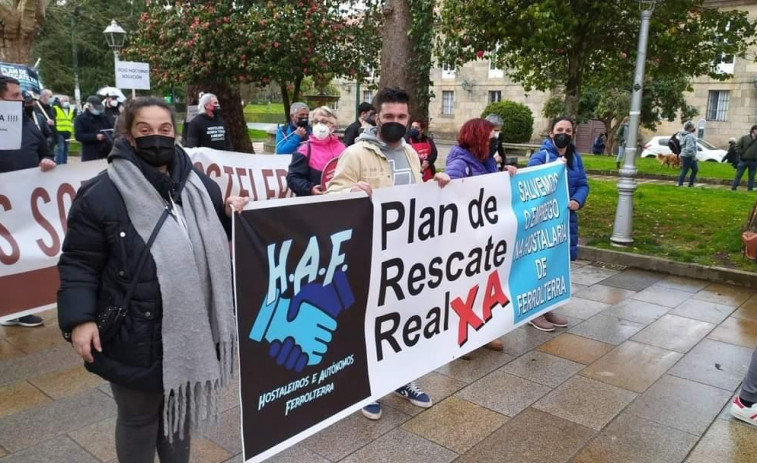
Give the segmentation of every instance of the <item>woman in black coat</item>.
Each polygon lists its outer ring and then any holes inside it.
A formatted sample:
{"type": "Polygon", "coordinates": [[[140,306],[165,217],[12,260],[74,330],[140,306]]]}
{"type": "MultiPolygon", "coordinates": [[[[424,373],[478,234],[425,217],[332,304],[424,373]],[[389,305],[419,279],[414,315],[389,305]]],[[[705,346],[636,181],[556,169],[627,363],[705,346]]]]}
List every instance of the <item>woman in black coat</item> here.
{"type": "Polygon", "coordinates": [[[152,463],[157,449],[161,462],[187,462],[189,457],[189,430],[196,427],[189,417],[217,414],[212,405],[231,374],[235,343],[228,236],[232,211],[242,209],[249,198],[230,197],[224,202],[218,185],[194,168],[188,155],[175,144],[175,124],[169,107],[158,98],[136,98],[125,109],[121,134],[108,158],[108,169],[82,186],[72,204],[59,267],[61,285],[58,296],[58,317],[61,330],[84,360],[87,369],[110,382],[118,409],[115,444],[120,463],[152,463]],[[124,312],[125,316],[104,323],[100,316],[124,312]]]}

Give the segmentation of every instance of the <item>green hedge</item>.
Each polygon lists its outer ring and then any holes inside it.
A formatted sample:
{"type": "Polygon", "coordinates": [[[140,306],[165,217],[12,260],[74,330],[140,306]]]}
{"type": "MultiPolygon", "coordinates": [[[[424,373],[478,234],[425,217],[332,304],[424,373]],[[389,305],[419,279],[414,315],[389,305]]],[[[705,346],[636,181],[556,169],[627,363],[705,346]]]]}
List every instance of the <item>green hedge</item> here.
{"type": "Polygon", "coordinates": [[[489,104],[482,113],[481,118],[491,114],[495,114],[501,117],[503,121],[502,133],[504,138],[504,143],[524,143],[530,141],[533,130],[533,118],[531,110],[525,105],[508,100],[498,102],[489,104]]]}

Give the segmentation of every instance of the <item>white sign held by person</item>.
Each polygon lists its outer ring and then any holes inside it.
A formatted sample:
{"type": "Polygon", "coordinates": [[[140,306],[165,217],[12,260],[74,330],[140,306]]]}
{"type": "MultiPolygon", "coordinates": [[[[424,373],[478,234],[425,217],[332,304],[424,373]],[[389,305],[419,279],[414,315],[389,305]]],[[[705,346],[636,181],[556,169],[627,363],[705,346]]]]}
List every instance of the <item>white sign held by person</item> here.
{"type": "Polygon", "coordinates": [[[16,150],[21,147],[22,135],[22,103],[15,101],[0,101],[0,150],[16,150]]]}
{"type": "Polygon", "coordinates": [[[146,90],[150,90],[150,76],[149,63],[118,61],[115,65],[116,87],[123,89],[146,90]]]}

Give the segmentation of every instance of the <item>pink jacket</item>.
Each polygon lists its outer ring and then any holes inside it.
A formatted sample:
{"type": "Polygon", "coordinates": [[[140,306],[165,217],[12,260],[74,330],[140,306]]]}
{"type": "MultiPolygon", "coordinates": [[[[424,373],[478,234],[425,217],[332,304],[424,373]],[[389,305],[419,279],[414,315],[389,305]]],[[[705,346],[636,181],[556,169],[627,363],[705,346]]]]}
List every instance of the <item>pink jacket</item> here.
{"type": "Polygon", "coordinates": [[[339,156],[346,147],[335,135],[331,135],[327,138],[323,140],[319,140],[311,135],[306,143],[303,143],[296,151],[308,158],[308,150],[310,150],[308,165],[314,170],[322,171],[324,167],[330,160],[339,156]]]}

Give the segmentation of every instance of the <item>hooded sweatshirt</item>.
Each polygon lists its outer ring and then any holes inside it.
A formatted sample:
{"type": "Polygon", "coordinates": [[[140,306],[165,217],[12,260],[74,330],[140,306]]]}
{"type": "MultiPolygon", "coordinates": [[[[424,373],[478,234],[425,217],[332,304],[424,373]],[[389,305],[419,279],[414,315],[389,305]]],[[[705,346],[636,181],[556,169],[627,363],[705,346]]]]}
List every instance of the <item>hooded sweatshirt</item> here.
{"type": "Polygon", "coordinates": [[[403,185],[415,183],[410,164],[405,154],[405,147],[408,145],[404,138],[400,140],[400,145],[396,148],[391,148],[377,137],[378,127],[367,127],[363,132],[355,141],[357,142],[363,141],[379,148],[389,162],[393,178],[394,185],[403,185]]]}
{"type": "Polygon", "coordinates": [[[697,147],[696,136],[694,132],[681,131],[679,138],[680,138],[681,150],[680,156],[688,158],[695,158],[697,151],[697,147]]]}
{"type": "Polygon", "coordinates": [[[396,149],[391,148],[377,138],[377,128],[371,127],[364,130],[363,134],[357,139],[355,144],[347,148],[340,157],[334,177],[328,184],[328,192],[348,191],[359,182],[367,182],[373,189],[422,182],[421,165],[417,152],[408,144],[402,141],[396,149]]]}

